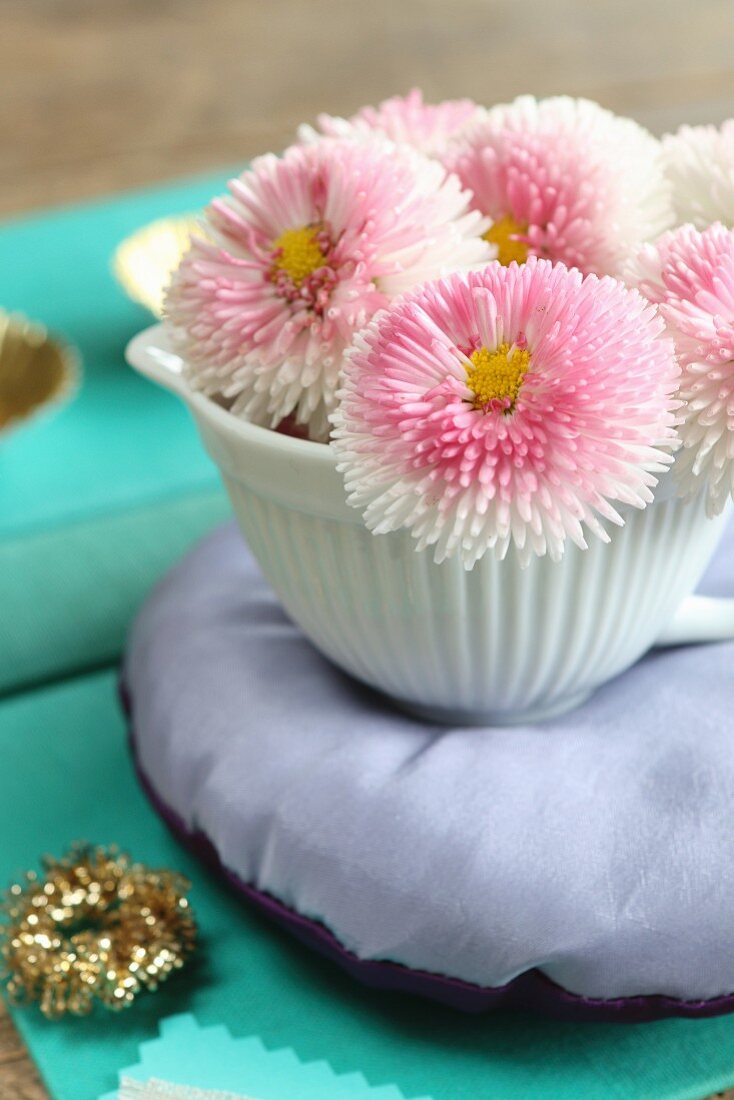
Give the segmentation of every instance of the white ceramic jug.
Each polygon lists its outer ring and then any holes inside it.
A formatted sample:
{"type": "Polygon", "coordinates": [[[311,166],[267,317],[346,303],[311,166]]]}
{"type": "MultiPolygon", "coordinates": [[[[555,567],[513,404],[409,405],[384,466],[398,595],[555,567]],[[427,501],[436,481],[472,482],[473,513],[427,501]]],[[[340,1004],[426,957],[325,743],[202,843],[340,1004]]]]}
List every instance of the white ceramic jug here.
{"type": "Polygon", "coordinates": [[[609,528],[613,539],[608,545],[592,537],[587,552],[570,545],[560,563],[537,557],[523,570],[512,552],[501,562],[488,552],[469,572],[455,559],[436,565],[430,552],[416,552],[414,540],[405,532],[375,536],[366,529],[359,512],[349,507],[331,448],[248,424],[189,387],[182,374],[182,360],[171,351],[163,326],[154,326],[137,336],[128,347],[128,362],[144,375],[181,396],[192,411],[207,450],[220,469],[242,532],[286,610],[322,652],[352,675],[391,697],[398,705],[431,720],[455,724],[490,725],[539,721],[579,705],[599,686],[628,667],[653,645],[722,640],[734,637],[734,601],[690,596],[717,546],[727,515],[707,519],[702,495],[686,503],[677,498],[670,474],[659,485],[654,502],[644,510],[624,509],[625,526],[609,528]]]}

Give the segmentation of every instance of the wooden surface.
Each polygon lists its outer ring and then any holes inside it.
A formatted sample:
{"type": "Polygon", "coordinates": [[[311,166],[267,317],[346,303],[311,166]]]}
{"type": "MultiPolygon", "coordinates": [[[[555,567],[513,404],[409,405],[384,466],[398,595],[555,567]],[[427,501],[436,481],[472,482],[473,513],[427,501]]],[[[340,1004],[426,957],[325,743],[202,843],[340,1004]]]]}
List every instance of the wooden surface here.
{"type": "Polygon", "coordinates": [[[46,1100],[48,1095],[41,1082],[1,1002],[0,1003],[0,1100],[46,1100]]]}
{"type": "MultiPolygon", "coordinates": [[[[417,84],[432,98],[467,95],[486,103],[504,101],[523,91],[587,95],[662,132],[684,121],[717,121],[734,114],[734,5],[728,0],[401,0],[0,0],[0,217],[246,160],[257,152],[286,145],[299,122],[324,109],[339,115],[417,84]]],[[[46,1095],[5,1013],[0,1007],[0,1100],[40,1100],[46,1095]]]]}
{"type": "Polygon", "coordinates": [[[418,83],[432,97],[468,95],[484,102],[503,101],[521,92],[587,94],[615,110],[631,113],[658,131],[686,120],[721,119],[734,112],[734,8],[730,0],[437,0],[0,0],[0,215],[244,160],[267,147],[280,147],[290,139],[298,121],[324,110],[342,114],[418,83]]]}

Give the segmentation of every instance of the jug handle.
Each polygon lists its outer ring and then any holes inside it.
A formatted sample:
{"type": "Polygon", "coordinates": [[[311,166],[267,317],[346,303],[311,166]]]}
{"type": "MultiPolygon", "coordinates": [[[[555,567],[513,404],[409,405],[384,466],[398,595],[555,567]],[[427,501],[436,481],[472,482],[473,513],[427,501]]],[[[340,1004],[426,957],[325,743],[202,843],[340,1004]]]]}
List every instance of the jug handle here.
{"type": "Polygon", "coordinates": [[[656,642],[656,646],[660,647],[724,641],[734,639],[734,599],[693,595],[684,599],[672,619],[656,642]]]}

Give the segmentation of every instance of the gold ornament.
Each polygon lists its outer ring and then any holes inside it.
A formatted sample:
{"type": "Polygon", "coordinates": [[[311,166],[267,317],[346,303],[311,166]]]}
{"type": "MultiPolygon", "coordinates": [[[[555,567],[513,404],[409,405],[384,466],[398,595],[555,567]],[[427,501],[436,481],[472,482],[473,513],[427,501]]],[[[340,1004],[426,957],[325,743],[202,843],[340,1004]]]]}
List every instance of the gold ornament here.
{"type": "Polygon", "coordinates": [[[206,236],[200,220],[192,214],[159,219],[137,231],[118,246],[113,257],[113,273],[130,298],[146,307],[159,319],[162,315],[164,294],[172,273],[178,266],[189,246],[192,234],[196,233],[200,237],[206,236]]]}
{"type": "Polygon", "coordinates": [[[18,314],[9,314],[0,309],[0,435],[43,408],[68,397],[73,390],[78,376],[80,357],[74,348],[49,336],[45,327],[18,314]]]}
{"type": "Polygon", "coordinates": [[[174,971],[181,968],[194,948],[196,927],[186,896],[191,884],[177,872],[152,870],[113,848],[78,845],[60,860],[47,856],[42,860],[43,876],[28,871],[24,883],[11,886],[0,911],[0,944],[5,965],[8,995],[14,1003],[37,1001],[44,1016],[53,1020],[69,1013],[82,1016],[90,1012],[96,1002],[112,1010],[128,1007],[143,988],[153,990],[174,971]]]}

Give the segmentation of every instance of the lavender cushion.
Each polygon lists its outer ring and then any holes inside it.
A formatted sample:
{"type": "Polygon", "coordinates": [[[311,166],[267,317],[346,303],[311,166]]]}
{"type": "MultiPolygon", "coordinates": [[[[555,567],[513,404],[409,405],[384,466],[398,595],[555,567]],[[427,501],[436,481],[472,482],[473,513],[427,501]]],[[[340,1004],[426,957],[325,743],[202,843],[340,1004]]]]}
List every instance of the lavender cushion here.
{"type": "MultiPolygon", "coordinates": [[[[218,862],[240,889],[300,935],[373,984],[408,988],[472,1010],[502,1003],[529,1005],[561,1015],[642,1018],[672,1014],[710,1014],[734,1008],[734,705],[734,644],[654,652],[577,711],[544,725],[482,730],[430,726],[405,716],[324,660],[285,615],[232,525],[205,540],[159,586],[134,625],[124,669],[138,769],[156,804],[181,834],[218,862]]],[[[734,590],[734,528],[730,528],[702,589],[720,595],[734,590]]]]}

